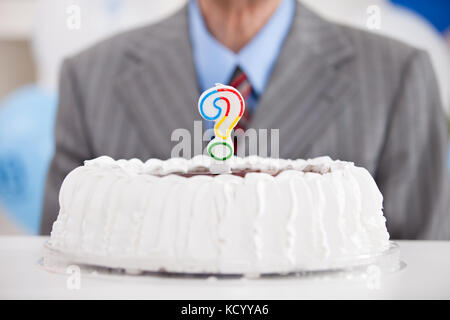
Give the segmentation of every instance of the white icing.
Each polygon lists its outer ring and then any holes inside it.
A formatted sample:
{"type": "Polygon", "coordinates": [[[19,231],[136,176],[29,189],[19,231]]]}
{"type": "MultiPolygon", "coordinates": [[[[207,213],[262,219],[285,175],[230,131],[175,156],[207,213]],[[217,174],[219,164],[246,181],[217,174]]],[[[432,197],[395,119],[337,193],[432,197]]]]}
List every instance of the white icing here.
{"type": "Polygon", "coordinates": [[[115,161],[105,156],[89,161],[74,170],[65,178],[59,194],[60,212],[51,232],[51,245],[58,250],[74,255],[80,262],[93,258],[103,258],[107,266],[180,272],[239,273],[259,273],[286,272],[306,268],[325,268],[334,262],[362,254],[381,251],[387,247],[389,238],[382,210],[382,196],[369,172],[353,164],[324,157],[307,160],[289,160],[260,158],[255,156],[244,158],[232,157],[227,164],[232,172],[246,170],[263,172],[250,172],[245,175],[222,174],[210,175],[211,159],[207,156],[197,156],[189,160],[178,158],[166,160],[151,159],[144,162],[137,159],[115,161]]]}
{"type": "Polygon", "coordinates": [[[120,169],[127,174],[139,174],[168,175],[172,173],[184,173],[184,174],[201,172],[202,173],[228,173],[232,171],[252,170],[255,171],[274,172],[294,169],[297,170],[303,170],[311,167],[319,173],[324,173],[341,168],[345,165],[340,161],[333,161],[328,157],[323,157],[307,160],[300,159],[296,160],[289,160],[270,158],[264,158],[256,156],[250,156],[245,158],[233,157],[222,164],[204,155],[197,155],[191,159],[177,158],[172,158],[164,161],[159,159],[149,159],[144,163],[138,159],[125,160],[123,159],[115,161],[111,158],[107,156],[102,156],[95,159],[85,161],[83,166],[98,168],[120,169]]]}
{"type": "Polygon", "coordinates": [[[290,205],[289,216],[286,222],[286,247],[287,245],[286,252],[287,258],[291,266],[295,266],[296,261],[295,248],[296,229],[294,223],[297,217],[298,210],[298,198],[295,191],[295,186],[292,179],[286,183],[288,183],[289,187],[290,205]]]}

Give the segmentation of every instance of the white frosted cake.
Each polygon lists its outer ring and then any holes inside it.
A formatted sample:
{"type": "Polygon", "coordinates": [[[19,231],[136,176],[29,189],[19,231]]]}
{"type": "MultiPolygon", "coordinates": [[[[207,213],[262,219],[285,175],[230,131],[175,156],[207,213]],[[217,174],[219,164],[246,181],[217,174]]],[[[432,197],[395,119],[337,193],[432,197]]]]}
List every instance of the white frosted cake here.
{"type": "Polygon", "coordinates": [[[206,156],[198,156],[189,160],[174,158],[165,161],[150,159],[144,163],[137,159],[116,161],[104,156],[90,161],[72,171],[64,180],[59,194],[60,212],[51,234],[50,247],[69,256],[76,262],[125,269],[190,273],[243,274],[285,273],[301,270],[320,270],[348,264],[357,256],[381,252],[389,246],[389,238],[382,210],[382,195],[368,171],[349,162],[334,161],[327,157],[305,160],[285,160],[254,157],[241,158],[233,157],[228,163],[232,173],[215,175],[211,173],[212,159],[206,156]]]}

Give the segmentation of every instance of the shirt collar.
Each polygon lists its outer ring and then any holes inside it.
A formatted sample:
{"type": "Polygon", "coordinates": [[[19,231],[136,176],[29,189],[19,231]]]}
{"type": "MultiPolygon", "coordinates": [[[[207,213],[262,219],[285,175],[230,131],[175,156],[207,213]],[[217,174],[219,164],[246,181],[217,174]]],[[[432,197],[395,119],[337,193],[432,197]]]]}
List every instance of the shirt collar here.
{"type": "Polygon", "coordinates": [[[273,66],[277,59],[283,43],[289,31],[294,17],[295,9],[295,0],[282,0],[276,11],[261,30],[257,34],[241,51],[236,54],[217,41],[210,33],[207,28],[204,21],[196,0],[191,0],[188,5],[189,25],[189,30],[193,52],[194,61],[201,91],[205,90],[213,86],[217,83],[227,84],[238,64],[246,74],[256,93],[260,94],[264,91],[270,76],[273,66]]]}

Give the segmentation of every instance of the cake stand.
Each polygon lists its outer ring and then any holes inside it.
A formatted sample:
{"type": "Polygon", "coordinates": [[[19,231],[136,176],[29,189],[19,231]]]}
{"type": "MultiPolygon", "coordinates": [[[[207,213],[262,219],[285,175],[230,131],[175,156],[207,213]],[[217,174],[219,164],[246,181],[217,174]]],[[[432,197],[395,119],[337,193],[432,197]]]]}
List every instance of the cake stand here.
{"type": "Polygon", "coordinates": [[[80,271],[83,275],[108,276],[132,275],[141,276],[176,277],[208,278],[212,277],[217,278],[265,278],[288,277],[299,277],[303,278],[310,277],[342,276],[346,277],[374,275],[375,276],[387,273],[393,273],[403,268],[407,265],[400,260],[400,250],[397,243],[390,241],[388,246],[384,251],[365,254],[344,259],[330,263],[326,263],[322,266],[318,267],[305,268],[284,273],[243,274],[191,273],[184,273],[164,271],[155,271],[137,259],[118,259],[102,257],[83,257],[59,251],[52,247],[49,242],[46,242],[44,248],[44,255],[40,263],[47,271],[68,274],[75,268],[80,271]]]}

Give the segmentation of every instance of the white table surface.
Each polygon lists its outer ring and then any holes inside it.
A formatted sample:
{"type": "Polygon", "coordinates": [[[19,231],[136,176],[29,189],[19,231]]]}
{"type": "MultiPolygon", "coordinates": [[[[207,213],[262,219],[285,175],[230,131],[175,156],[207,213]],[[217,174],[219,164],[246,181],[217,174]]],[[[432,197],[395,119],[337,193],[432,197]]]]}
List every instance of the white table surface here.
{"type": "Polygon", "coordinates": [[[349,279],[342,277],[314,278],[224,279],[175,278],[152,276],[110,275],[81,275],[80,290],[69,290],[67,286],[68,274],[47,272],[39,262],[43,254],[43,245],[47,237],[0,237],[0,299],[450,299],[450,242],[416,241],[396,241],[400,246],[402,260],[408,265],[396,273],[383,274],[379,283],[379,288],[372,288],[364,278],[349,279]]]}

